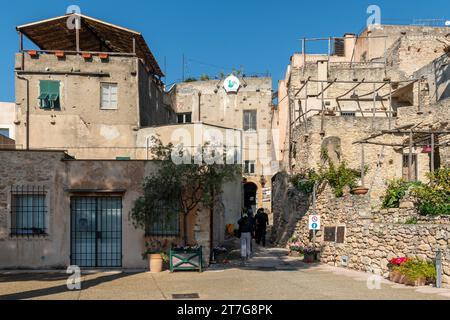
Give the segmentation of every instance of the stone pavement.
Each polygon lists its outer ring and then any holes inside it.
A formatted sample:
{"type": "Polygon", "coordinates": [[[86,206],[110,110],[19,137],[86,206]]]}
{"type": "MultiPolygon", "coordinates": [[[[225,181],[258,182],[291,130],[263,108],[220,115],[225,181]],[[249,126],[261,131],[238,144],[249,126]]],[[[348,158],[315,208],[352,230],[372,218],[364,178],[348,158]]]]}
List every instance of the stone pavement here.
{"type": "Polygon", "coordinates": [[[450,299],[450,289],[438,289],[430,287],[413,288],[393,283],[366,273],[318,264],[304,264],[297,258],[287,256],[286,250],[273,248],[259,248],[253,259],[243,266],[237,261],[233,261],[226,265],[214,265],[203,273],[193,272],[185,272],[152,274],[147,272],[129,271],[89,272],[82,275],[82,291],[69,291],[66,286],[67,275],[63,272],[50,272],[46,273],[34,272],[4,271],[0,272],[0,299],[150,299],[154,300],[173,299],[173,295],[193,294],[201,299],[252,300],[281,299],[285,300],[358,299],[450,299]]]}

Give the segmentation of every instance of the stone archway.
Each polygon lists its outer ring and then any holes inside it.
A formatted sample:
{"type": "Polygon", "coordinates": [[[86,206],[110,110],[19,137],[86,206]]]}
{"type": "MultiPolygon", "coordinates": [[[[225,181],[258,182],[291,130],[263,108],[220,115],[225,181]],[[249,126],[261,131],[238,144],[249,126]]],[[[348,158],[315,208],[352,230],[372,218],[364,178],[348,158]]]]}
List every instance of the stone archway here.
{"type": "Polygon", "coordinates": [[[251,182],[246,182],[244,185],[244,207],[246,208],[250,208],[257,205],[256,198],[257,200],[257,195],[258,187],[255,183],[251,182]]]}

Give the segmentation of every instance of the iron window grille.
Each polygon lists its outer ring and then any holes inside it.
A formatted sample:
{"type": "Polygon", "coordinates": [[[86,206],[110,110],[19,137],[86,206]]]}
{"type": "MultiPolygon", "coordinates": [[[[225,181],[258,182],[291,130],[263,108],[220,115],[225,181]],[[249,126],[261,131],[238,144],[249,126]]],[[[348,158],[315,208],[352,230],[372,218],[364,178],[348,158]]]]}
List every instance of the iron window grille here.
{"type": "Polygon", "coordinates": [[[146,232],[146,236],[179,236],[180,232],[180,210],[174,205],[168,203],[164,201],[159,201],[153,209],[148,219],[147,223],[146,232]]]}
{"type": "Polygon", "coordinates": [[[28,237],[43,236],[47,236],[47,224],[46,220],[47,216],[47,211],[46,198],[47,192],[45,187],[37,186],[18,186],[14,187],[11,187],[11,228],[10,232],[11,236],[28,237]]]}

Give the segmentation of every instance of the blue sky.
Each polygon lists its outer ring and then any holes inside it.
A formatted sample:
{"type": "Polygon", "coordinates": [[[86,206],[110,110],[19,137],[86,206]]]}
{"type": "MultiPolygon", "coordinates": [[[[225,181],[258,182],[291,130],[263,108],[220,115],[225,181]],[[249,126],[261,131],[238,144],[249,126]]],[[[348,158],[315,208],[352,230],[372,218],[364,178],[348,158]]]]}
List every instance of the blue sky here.
{"type": "Polygon", "coordinates": [[[68,5],[79,5],[83,14],[142,32],[150,47],[167,76],[165,80],[166,84],[171,84],[180,80],[182,75],[182,54],[186,57],[186,76],[217,75],[222,71],[228,73],[234,68],[242,68],[246,74],[259,74],[270,73],[274,81],[274,87],[279,79],[284,77],[284,73],[292,53],[300,51],[299,39],[303,37],[340,36],[347,32],[358,33],[364,28],[367,18],[366,10],[369,4],[378,4],[381,8],[382,23],[411,23],[413,19],[444,18],[450,20],[450,0],[410,1],[307,1],[298,1],[279,0],[274,1],[254,0],[227,1],[199,0],[157,0],[143,1],[133,0],[121,1],[113,0],[105,1],[23,0],[3,2],[0,23],[1,50],[0,57],[0,101],[14,101],[14,53],[18,50],[19,38],[15,30],[15,26],[64,14],[68,5]]]}

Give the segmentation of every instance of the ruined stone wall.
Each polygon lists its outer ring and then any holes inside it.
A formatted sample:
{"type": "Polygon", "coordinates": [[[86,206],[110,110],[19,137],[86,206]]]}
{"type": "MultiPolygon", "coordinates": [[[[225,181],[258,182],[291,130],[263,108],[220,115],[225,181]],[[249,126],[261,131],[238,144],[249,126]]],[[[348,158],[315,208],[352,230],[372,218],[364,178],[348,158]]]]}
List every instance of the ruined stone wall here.
{"type": "Polygon", "coordinates": [[[415,257],[432,261],[438,249],[444,251],[443,272],[443,283],[450,287],[450,226],[448,218],[431,218],[418,216],[412,204],[408,202],[402,203],[399,209],[379,210],[371,210],[370,203],[367,196],[350,195],[342,198],[336,198],[331,194],[331,190],[328,186],[318,197],[315,208],[310,208],[306,215],[298,221],[295,232],[304,244],[311,244],[312,240],[308,225],[308,215],[312,213],[321,215],[321,230],[316,233],[316,245],[321,248],[321,262],[336,266],[340,266],[387,276],[388,270],[387,264],[391,258],[404,256],[415,257]],[[345,235],[343,243],[324,241],[324,227],[345,226],[345,235]],[[407,223],[410,218],[418,218],[416,225],[407,223]]]}

